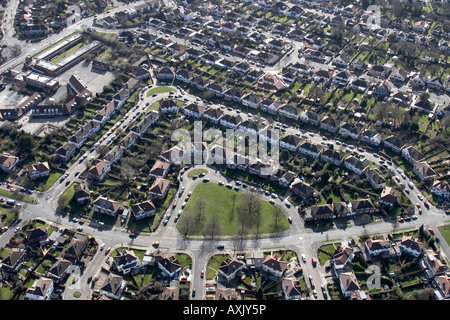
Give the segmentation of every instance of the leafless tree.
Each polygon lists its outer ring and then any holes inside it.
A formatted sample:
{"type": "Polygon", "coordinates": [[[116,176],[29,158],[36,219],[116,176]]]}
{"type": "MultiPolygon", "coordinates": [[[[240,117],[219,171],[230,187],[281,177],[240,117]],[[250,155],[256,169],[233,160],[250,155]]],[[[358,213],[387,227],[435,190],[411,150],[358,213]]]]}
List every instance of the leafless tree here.
{"type": "Polygon", "coordinates": [[[202,199],[196,202],[194,206],[193,218],[196,226],[199,226],[203,221],[205,217],[206,207],[206,201],[202,199]]]}
{"type": "Polygon", "coordinates": [[[276,232],[280,231],[280,220],[282,216],[282,212],[280,208],[274,205],[272,210],[273,224],[273,228],[274,232],[276,232]]]}
{"type": "Polygon", "coordinates": [[[178,226],[181,234],[187,235],[191,233],[195,228],[195,223],[194,219],[191,214],[184,214],[178,223],[178,226]]]}
{"type": "Polygon", "coordinates": [[[221,220],[216,215],[212,215],[207,221],[205,225],[204,234],[205,237],[209,237],[213,242],[214,240],[215,235],[220,234],[221,234],[221,220]]]}

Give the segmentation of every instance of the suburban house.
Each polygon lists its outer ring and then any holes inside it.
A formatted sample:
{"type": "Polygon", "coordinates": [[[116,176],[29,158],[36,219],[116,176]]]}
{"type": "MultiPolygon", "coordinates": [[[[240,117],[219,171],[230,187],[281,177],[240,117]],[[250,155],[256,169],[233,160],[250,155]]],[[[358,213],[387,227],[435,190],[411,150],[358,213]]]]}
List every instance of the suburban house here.
{"type": "Polygon", "coordinates": [[[58,282],[64,278],[69,272],[71,265],[72,267],[72,262],[68,260],[61,258],[56,261],[47,272],[47,277],[55,279],[56,282],[58,282]]]}
{"type": "Polygon", "coordinates": [[[344,153],[337,151],[336,150],[328,148],[321,152],[320,157],[321,161],[327,162],[331,162],[333,164],[337,166],[340,166],[344,158],[344,153]]]}
{"type": "Polygon", "coordinates": [[[150,217],[156,214],[156,209],[155,205],[149,200],[146,200],[146,201],[140,203],[134,204],[131,207],[131,211],[133,214],[136,220],[138,220],[150,217]]]}
{"type": "Polygon", "coordinates": [[[343,137],[347,137],[347,136],[355,140],[357,140],[359,136],[361,130],[360,127],[357,126],[349,123],[344,123],[340,126],[339,130],[339,134],[343,136],[343,137]]]}
{"type": "Polygon", "coordinates": [[[34,180],[41,177],[45,177],[50,175],[50,168],[48,162],[41,162],[43,163],[38,163],[30,165],[27,168],[28,177],[32,180],[34,180]]]}
{"type": "Polygon", "coordinates": [[[176,275],[181,269],[181,267],[177,259],[173,256],[167,256],[160,254],[158,254],[154,256],[156,265],[159,268],[161,272],[163,277],[172,278],[174,278],[176,275]]]}
{"type": "Polygon", "coordinates": [[[354,272],[350,272],[344,272],[339,274],[339,282],[341,290],[341,291],[345,297],[349,297],[357,291],[360,291],[361,289],[360,285],[358,281],[354,272]]]}
{"type": "Polygon", "coordinates": [[[275,115],[277,114],[280,107],[280,103],[269,98],[267,98],[260,102],[260,108],[261,110],[269,113],[275,115]]]}
{"type": "Polygon", "coordinates": [[[126,285],[126,282],[124,281],[122,276],[111,273],[110,273],[107,279],[105,284],[101,287],[100,292],[102,294],[111,299],[118,300],[119,300],[126,285]]]}
{"type": "Polygon", "coordinates": [[[295,194],[305,199],[307,199],[313,195],[315,190],[311,187],[305,183],[300,180],[295,180],[290,186],[290,190],[295,194]]]}
{"type": "Polygon", "coordinates": [[[246,106],[250,107],[254,109],[258,109],[261,101],[262,100],[261,97],[258,96],[252,93],[250,93],[248,94],[242,98],[242,103],[245,107],[246,106]]]}
{"type": "Polygon", "coordinates": [[[163,100],[159,100],[159,110],[162,112],[166,114],[169,113],[176,113],[178,110],[178,106],[175,100],[169,99],[161,99],[163,100]]]}
{"type": "Polygon", "coordinates": [[[30,245],[40,244],[45,243],[48,237],[48,233],[47,230],[45,226],[41,226],[41,227],[30,229],[32,230],[27,230],[25,234],[26,243],[30,245]]]}
{"type": "Polygon", "coordinates": [[[339,125],[339,121],[329,116],[324,116],[322,120],[320,122],[320,128],[328,131],[332,133],[336,133],[338,131],[339,125]]]}
{"type": "Polygon", "coordinates": [[[265,259],[262,264],[262,271],[267,272],[270,276],[271,277],[275,279],[281,279],[284,275],[287,269],[287,264],[282,258],[278,258],[277,256],[268,255],[265,259]]]}
{"type": "Polygon", "coordinates": [[[352,214],[368,214],[373,213],[377,210],[376,209],[374,205],[370,199],[360,199],[356,200],[351,201],[351,208],[352,214]]]}
{"type": "Polygon", "coordinates": [[[127,274],[133,270],[137,270],[141,268],[141,263],[139,259],[136,255],[133,250],[124,250],[123,252],[117,251],[117,255],[112,258],[111,269],[118,273],[123,275],[127,274]]]}
{"type": "Polygon", "coordinates": [[[385,237],[381,237],[377,239],[369,238],[365,243],[365,247],[370,256],[376,256],[386,254],[388,254],[391,249],[391,244],[389,240],[384,238],[385,237]]]}
{"type": "Polygon", "coordinates": [[[301,296],[301,292],[302,292],[300,283],[298,279],[294,278],[284,278],[282,282],[282,289],[284,296],[285,300],[300,300],[301,296]]]}
{"type": "Polygon", "coordinates": [[[52,294],[54,289],[53,280],[48,278],[42,277],[38,278],[29,289],[28,287],[25,294],[28,300],[45,300],[50,299],[51,294],[52,294]]]}
{"type": "Polygon", "coordinates": [[[300,116],[300,120],[309,124],[316,126],[318,126],[321,119],[320,115],[312,111],[308,110],[305,110],[300,116]]]}
{"type": "Polygon", "coordinates": [[[10,173],[15,166],[16,166],[19,161],[19,159],[18,157],[3,153],[0,157],[0,167],[3,172],[5,172],[10,173]]]}
{"type": "Polygon", "coordinates": [[[166,151],[165,151],[160,155],[163,160],[171,164],[176,163],[180,161],[184,158],[184,151],[180,148],[177,146],[175,146],[170,149],[166,151]]]}
{"type": "Polygon", "coordinates": [[[10,271],[18,271],[18,270],[24,261],[25,263],[26,252],[24,249],[16,248],[12,248],[7,254],[4,259],[1,260],[1,267],[3,270],[10,271]]]}
{"type": "Polygon", "coordinates": [[[401,151],[404,146],[404,144],[398,137],[394,136],[390,136],[383,140],[384,147],[385,146],[389,148],[395,152],[398,153],[401,151]]]}
{"type": "Polygon", "coordinates": [[[96,159],[94,164],[88,171],[88,178],[97,181],[101,181],[107,176],[111,169],[111,163],[103,160],[100,160],[96,159]]]}
{"type": "Polygon", "coordinates": [[[370,169],[370,168],[365,171],[365,175],[367,179],[371,185],[373,189],[382,189],[384,188],[386,184],[386,180],[385,180],[380,172],[376,169],[370,169]]]}
{"type": "Polygon", "coordinates": [[[318,158],[323,149],[323,147],[319,145],[314,144],[307,141],[306,141],[300,145],[298,149],[298,151],[299,153],[313,158],[316,159],[318,158]]]}
{"type": "Polygon", "coordinates": [[[345,245],[342,245],[336,249],[331,260],[331,263],[336,270],[340,270],[344,269],[347,264],[353,260],[354,255],[354,251],[352,248],[345,245]]]}
{"type": "Polygon", "coordinates": [[[207,119],[207,120],[216,124],[220,121],[219,120],[223,114],[223,111],[219,109],[211,108],[203,112],[202,117],[207,119]]]}
{"type": "Polygon", "coordinates": [[[318,220],[331,219],[335,218],[335,216],[332,204],[326,204],[322,205],[314,205],[308,210],[306,210],[305,221],[318,220]]]}
{"type": "Polygon", "coordinates": [[[296,107],[293,106],[289,104],[286,104],[279,108],[278,111],[279,116],[283,116],[290,119],[297,120],[299,119],[300,114],[300,110],[296,107]]]}
{"type": "Polygon", "coordinates": [[[166,179],[158,178],[157,177],[149,189],[149,193],[154,197],[158,199],[164,199],[170,187],[170,181],[166,179]]]}
{"type": "Polygon", "coordinates": [[[358,174],[358,175],[362,175],[369,166],[369,164],[367,160],[366,159],[362,161],[353,156],[348,156],[344,161],[344,166],[348,169],[358,174]]]}
{"type": "Polygon", "coordinates": [[[381,193],[380,197],[379,198],[379,203],[384,206],[390,208],[394,207],[397,202],[397,198],[399,191],[391,187],[387,186],[385,186],[381,193]]]}
{"type": "Polygon", "coordinates": [[[82,256],[82,255],[88,244],[88,240],[89,240],[87,235],[79,233],[76,233],[71,240],[69,244],[65,247],[61,253],[61,256],[66,259],[73,260],[74,262],[79,261],[82,256]]]}
{"type": "Polygon", "coordinates": [[[369,129],[365,129],[360,135],[361,141],[368,143],[375,146],[379,146],[382,140],[382,138],[381,134],[369,129]]]}
{"type": "Polygon", "coordinates": [[[424,161],[425,162],[417,162],[414,164],[413,171],[422,181],[432,181],[437,175],[437,174],[431,167],[428,163],[424,161]]]}
{"type": "Polygon", "coordinates": [[[419,258],[420,254],[421,256],[424,246],[425,245],[416,238],[414,238],[411,236],[404,236],[400,242],[400,246],[402,250],[401,251],[419,258]]]}
{"type": "Polygon", "coordinates": [[[227,282],[233,280],[236,276],[245,266],[245,264],[241,261],[234,257],[231,257],[222,262],[219,268],[218,272],[218,276],[225,278],[227,282]]]}
{"type": "Polygon", "coordinates": [[[227,128],[236,129],[237,129],[238,126],[242,121],[243,120],[241,116],[237,115],[234,115],[226,114],[222,116],[219,121],[221,125],[227,128]]]}
{"type": "Polygon", "coordinates": [[[429,249],[424,252],[422,261],[423,261],[424,266],[427,268],[426,273],[428,278],[431,279],[437,276],[444,275],[445,272],[448,271],[447,267],[441,260],[439,254],[437,254],[431,249],[429,249]]]}
{"type": "Polygon", "coordinates": [[[422,161],[425,159],[425,155],[413,147],[411,146],[410,146],[403,149],[402,150],[402,156],[409,162],[414,165],[417,162],[422,161]]]}
{"type": "Polygon", "coordinates": [[[442,276],[437,276],[435,277],[433,282],[435,283],[441,295],[441,298],[439,299],[446,299],[450,298],[450,277],[446,275],[440,275],[442,276]]]}
{"type": "Polygon", "coordinates": [[[116,216],[120,207],[120,203],[116,201],[112,200],[109,200],[109,199],[105,197],[99,196],[93,203],[94,211],[112,216],[116,216]]]}
{"type": "Polygon", "coordinates": [[[431,192],[443,198],[448,199],[450,198],[450,186],[449,184],[439,180],[435,180],[432,187],[431,192]]]}
{"type": "Polygon", "coordinates": [[[166,178],[170,168],[170,163],[164,161],[158,160],[157,160],[150,170],[149,172],[149,176],[155,178],[166,178]]]}
{"type": "Polygon", "coordinates": [[[76,199],[77,203],[82,204],[86,204],[90,203],[91,199],[91,197],[88,185],[86,182],[82,182],[78,184],[74,184],[74,199],[76,199]]]}
{"type": "Polygon", "coordinates": [[[288,149],[289,150],[293,152],[296,152],[301,142],[301,138],[298,137],[294,135],[289,134],[287,135],[286,135],[279,140],[279,144],[280,148],[288,149]]]}
{"type": "Polygon", "coordinates": [[[195,103],[191,103],[186,106],[183,109],[186,116],[191,117],[197,118],[197,119],[201,118],[202,115],[205,109],[205,107],[201,105],[195,103]]]}

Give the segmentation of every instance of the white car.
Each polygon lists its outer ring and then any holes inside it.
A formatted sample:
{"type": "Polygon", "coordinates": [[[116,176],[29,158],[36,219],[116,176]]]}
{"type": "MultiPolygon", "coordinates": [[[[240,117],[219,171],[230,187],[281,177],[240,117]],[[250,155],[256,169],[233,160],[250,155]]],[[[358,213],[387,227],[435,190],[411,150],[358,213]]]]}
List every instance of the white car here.
{"type": "Polygon", "coordinates": [[[306,256],[307,255],[303,254],[301,256],[302,258],[302,260],[305,264],[306,262],[306,256]]]}
{"type": "Polygon", "coordinates": [[[100,250],[103,250],[105,246],[105,245],[103,242],[100,247],[100,250]]]}

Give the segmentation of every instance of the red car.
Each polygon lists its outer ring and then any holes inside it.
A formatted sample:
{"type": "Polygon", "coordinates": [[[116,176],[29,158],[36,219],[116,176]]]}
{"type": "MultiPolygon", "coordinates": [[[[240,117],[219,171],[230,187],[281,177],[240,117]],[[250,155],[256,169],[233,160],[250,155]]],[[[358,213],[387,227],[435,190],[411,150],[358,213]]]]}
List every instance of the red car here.
{"type": "Polygon", "coordinates": [[[316,262],[317,262],[316,258],[312,258],[312,265],[315,266],[316,266],[316,262]]]}
{"type": "Polygon", "coordinates": [[[400,218],[399,217],[398,222],[403,222],[406,220],[404,218],[400,218]]]}
{"type": "Polygon", "coordinates": [[[419,203],[417,203],[417,207],[420,208],[421,207],[419,203]]]}
{"type": "Polygon", "coordinates": [[[107,248],[105,252],[105,254],[108,254],[111,250],[111,248],[107,248]]]}
{"type": "Polygon", "coordinates": [[[175,208],[177,204],[175,200],[173,203],[173,208],[175,208]]]}
{"type": "Polygon", "coordinates": [[[202,270],[201,273],[200,277],[201,276],[202,279],[204,276],[204,270],[202,270]]]}
{"type": "Polygon", "coordinates": [[[432,234],[434,234],[434,230],[430,228],[428,228],[428,231],[432,234]]]}

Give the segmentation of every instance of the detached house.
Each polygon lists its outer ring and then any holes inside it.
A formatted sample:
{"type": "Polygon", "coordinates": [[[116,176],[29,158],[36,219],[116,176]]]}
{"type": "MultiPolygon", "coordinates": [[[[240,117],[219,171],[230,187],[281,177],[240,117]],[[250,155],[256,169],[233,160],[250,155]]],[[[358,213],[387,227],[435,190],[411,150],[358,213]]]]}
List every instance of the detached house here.
{"type": "Polygon", "coordinates": [[[30,300],[46,300],[50,299],[51,295],[52,294],[54,289],[53,280],[44,277],[40,277],[39,279],[35,281],[31,287],[26,289],[26,298],[30,300]]]}
{"type": "Polygon", "coordinates": [[[330,162],[333,164],[337,166],[340,166],[344,158],[344,153],[331,149],[326,148],[320,155],[321,162],[322,161],[326,162],[330,162]]]}
{"type": "Polygon", "coordinates": [[[301,141],[302,140],[298,137],[294,135],[289,134],[280,139],[279,144],[281,148],[287,149],[293,152],[296,152],[299,145],[300,145],[301,141]]]}
{"type": "Polygon", "coordinates": [[[136,255],[133,250],[125,250],[122,252],[117,251],[117,255],[116,256],[112,258],[111,269],[119,273],[124,275],[127,274],[133,270],[137,270],[141,268],[141,263],[139,259],[136,255]]]}
{"type": "Polygon", "coordinates": [[[339,127],[339,121],[329,116],[324,116],[322,120],[320,122],[320,128],[328,131],[332,133],[336,133],[339,127]]]}
{"type": "Polygon", "coordinates": [[[307,199],[313,196],[315,190],[311,187],[305,183],[300,180],[296,180],[298,181],[294,181],[290,186],[290,190],[295,194],[298,196],[302,197],[303,199],[307,199]]]}
{"type": "Polygon", "coordinates": [[[397,202],[397,198],[399,191],[393,188],[386,186],[383,190],[379,198],[379,202],[380,204],[389,208],[393,208],[397,202]]]}
{"type": "Polygon", "coordinates": [[[107,176],[111,169],[111,164],[108,162],[103,160],[99,160],[97,159],[95,163],[88,171],[88,178],[93,180],[100,181],[101,181],[107,176]]]}
{"type": "Polygon", "coordinates": [[[308,123],[315,126],[318,126],[321,118],[318,114],[312,111],[308,110],[305,110],[300,116],[300,120],[304,122],[308,123]]]}
{"type": "Polygon", "coordinates": [[[175,277],[181,269],[181,267],[178,260],[173,256],[167,256],[160,254],[159,254],[155,256],[155,261],[163,276],[168,278],[171,279],[175,277]]]}
{"type": "Polygon", "coordinates": [[[423,161],[425,159],[425,155],[413,147],[411,146],[407,147],[402,150],[402,156],[409,162],[414,165],[417,162],[423,161]]]}
{"type": "Polygon", "coordinates": [[[287,269],[287,264],[283,259],[279,258],[277,258],[277,256],[268,255],[265,259],[262,264],[262,271],[266,272],[272,277],[277,280],[282,278],[284,275],[287,269]]]}
{"type": "Polygon", "coordinates": [[[355,140],[358,139],[360,133],[360,129],[358,126],[348,123],[344,123],[340,126],[339,133],[339,134],[345,137],[347,136],[355,140]]]}
{"type": "Polygon", "coordinates": [[[34,180],[41,177],[46,177],[50,175],[50,168],[48,162],[41,162],[43,163],[39,163],[33,164],[27,167],[27,169],[28,177],[32,180],[34,180]]]}
{"type": "Polygon", "coordinates": [[[133,214],[136,220],[145,219],[143,218],[148,218],[155,215],[156,211],[156,207],[155,206],[151,201],[147,200],[146,201],[132,205],[131,207],[131,211],[133,214]]]}
{"type": "Polygon", "coordinates": [[[421,255],[424,247],[424,244],[417,239],[416,239],[411,236],[404,236],[401,241],[400,246],[402,250],[402,252],[418,257],[421,255]]]}
{"type": "Polygon", "coordinates": [[[252,93],[250,93],[248,94],[242,98],[242,103],[245,107],[246,106],[250,107],[254,109],[258,109],[261,101],[262,100],[261,97],[258,96],[252,93]]]}
{"type": "Polygon", "coordinates": [[[368,165],[369,165],[367,160],[362,161],[353,156],[348,156],[344,161],[344,166],[348,169],[358,174],[358,175],[362,175],[368,167],[368,165]]]}
{"type": "Polygon", "coordinates": [[[339,282],[341,290],[344,296],[349,297],[356,292],[361,290],[360,284],[359,283],[354,272],[352,271],[352,272],[339,273],[339,282]]]}
{"type": "Polygon", "coordinates": [[[432,187],[431,192],[443,198],[448,199],[450,198],[450,186],[449,184],[439,180],[435,180],[432,187]]]}
{"type": "Polygon", "coordinates": [[[82,204],[86,204],[90,203],[91,199],[91,197],[88,185],[86,182],[82,182],[82,183],[74,185],[74,199],[76,199],[77,203],[82,204]]]}
{"type": "Polygon", "coordinates": [[[365,129],[361,134],[361,141],[368,143],[375,146],[379,146],[382,140],[382,135],[370,129],[365,129]]]}
{"type": "Polygon", "coordinates": [[[365,171],[365,176],[371,185],[373,189],[382,189],[385,187],[386,183],[386,181],[381,174],[377,169],[370,169],[370,168],[365,171]]]}
{"type": "Polygon", "coordinates": [[[112,216],[116,216],[120,208],[120,203],[116,201],[112,200],[107,199],[109,198],[99,196],[93,203],[94,211],[112,216]]]}
{"type": "Polygon", "coordinates": [[[437,175],[437,174],[431,167],[427,162],[416,162],[414,165],[413,172],[423,181],[432,181],[437,175]]]}
{"type": "Polygon", "coordinates": [[[306,141],[299,146],[298,152],[301,154],[317,159],[322,151],[323,147],[322,146],[313,144],[307,141],[306,141]]]}
{"type": "Polygon", "coordinates": [[[347,264],[353,260],[354,254],[353,250],[352,248],[345,245],[342,245],[335,251],[331,260],[331,263],[336,270],[342,270],[347,264]]]}
{"type": "Polygon", "coordinates": [[[167,175],[170,168],[170,163],[158,160],[157,160],[149,172],[149,176],[155,178],[165,178],[167,175]]]}
{"type": "Polygon", "coordinates": [[[371,237],[365,242],[365,246],[368,252],[371,256],[377,256],[379,255],[388,253],[390,251],[391,245],[390,241],[382,237],[378,239],[372,239],[372,237],[371,237]]]}
{"type": "Polygon", "coordinates": [[[394,136],[390,136],[383,140],[384,147],[385,146],[397,153],[399,153],[403,147],[404,145],[404,144],[398,137],[394,136]]]}
{"type": "Polygon", "coordinates": [[[170,187],[170,181],[166,179],[156,178],[152,185],[149,189],[149,193],[158,199],[164,199],[170,187]]]}
{"type": "Polygon", "coordinates": [[[12,170],[17,164],[19,162],[19,158],[18,157],[7,154],[2,154],[0,157],[0,167],[3,172],[5,172],[10,173],[12,170]]]}

